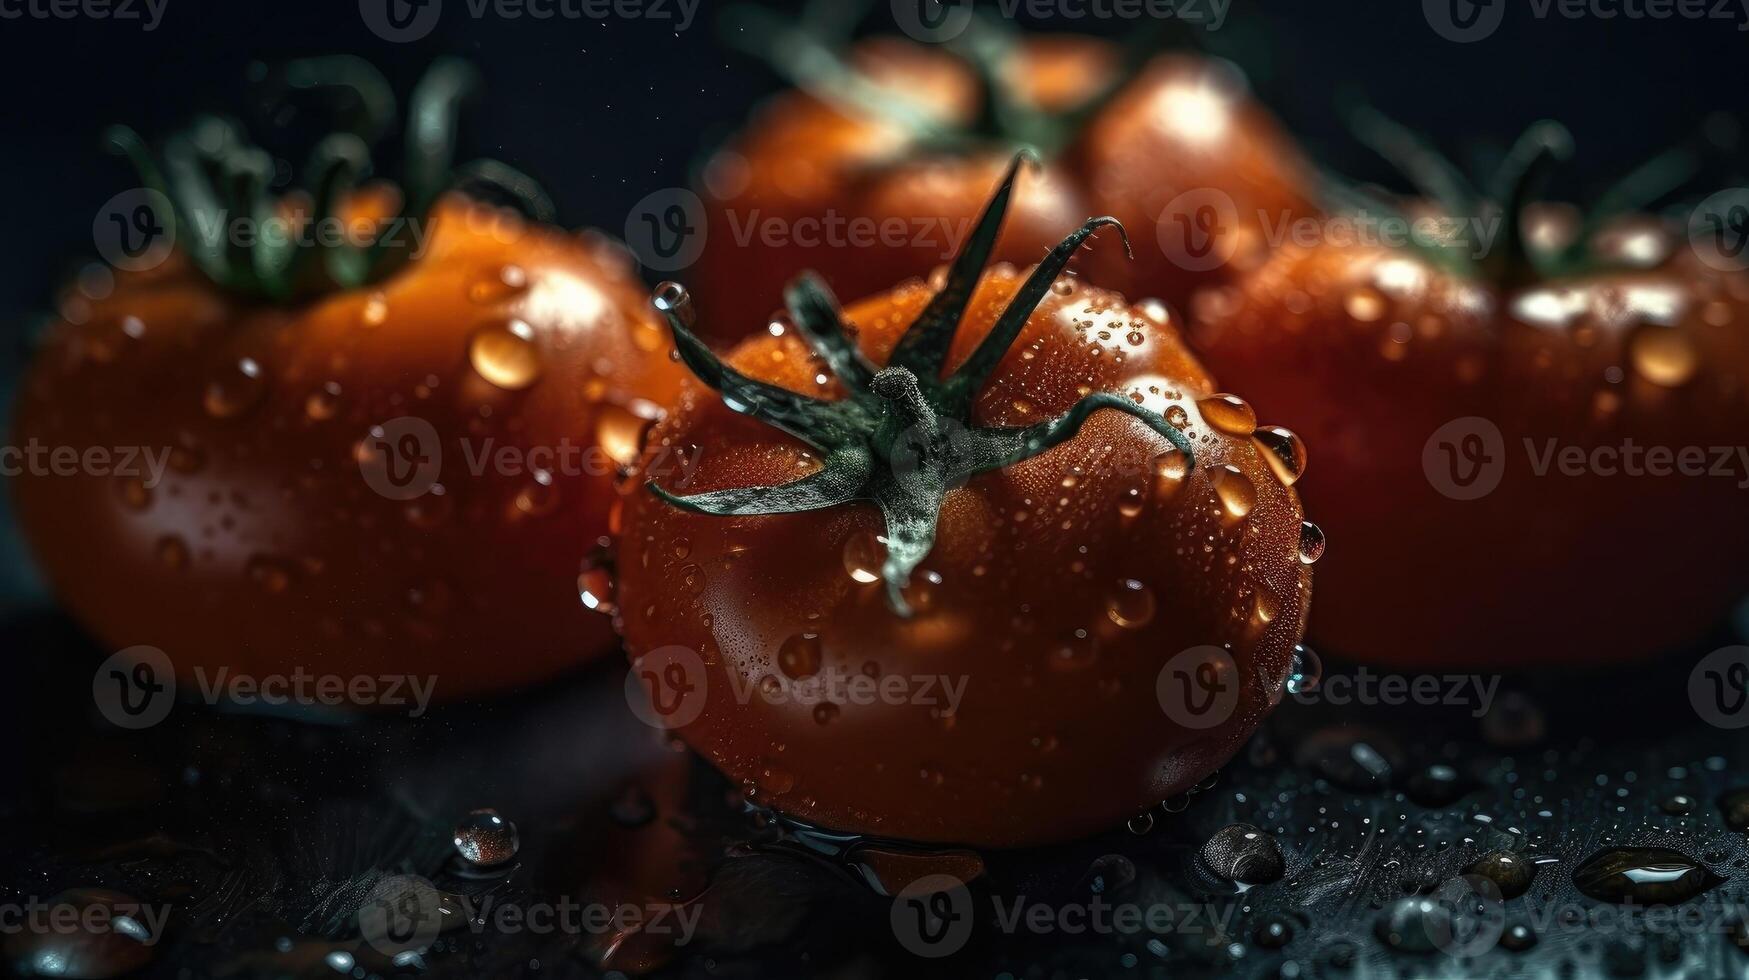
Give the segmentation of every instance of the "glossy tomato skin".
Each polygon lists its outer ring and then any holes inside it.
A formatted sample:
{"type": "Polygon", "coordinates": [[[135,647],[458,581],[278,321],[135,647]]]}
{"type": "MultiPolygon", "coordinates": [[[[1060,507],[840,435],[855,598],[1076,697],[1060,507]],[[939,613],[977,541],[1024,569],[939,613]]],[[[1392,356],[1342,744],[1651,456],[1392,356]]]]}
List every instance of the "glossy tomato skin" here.
{"type": "MultiPolygon", "coordinates": [[[[901,619],[887,606],[879,580],[881,516],[867,504],[777,516],[728,518],[681,512],[628,481],[618,562],[619,615],[634,668],[683,739],[750,791],[755,802],[828,828],[915,840],[1006,847],[1066,839],[1117,826],[1202,779],[1231,755],[1277,699],[1304,621],[1311,569],[1297,558],[1303,519],[1295,492],[1275,477],[1256,439],[1211,429],[1197,405],[1215,389],[1157,303],[1144,313],[1112,293],[1063,279],[1035,313],[975,405],[976,425],[1023,425],[1061,414],[1088,391],[1131,392],[1172,420],[1181,418],[1196,444],[1197,464],[1185,480],[1159,461],[1171,444],[1132,418],[1096,412],[1076,438],[1032,460],[975,478],[945,500],[935,546],[905,593],[916,615],[901,619]],[[1231,650],[1223,678],[1238,681],[1231,713],[1182,724],[1162,707],[1155,681],[1176,653],[1205,643],[1231,650]],[[671,664],[690,662],[702,683],[690,692],[662,686],[671,664]],[[884,681],[894,693],[857,700],[849,685],[884,681]],[[1220,479],[1246,515],[1235,518],[1212,485],[1220,479]]],[[[804,446],[691,384],[670,416],[651,431],[645,453],[703,450],[693,479],[680,493],[790,481],[815,467],[804,446]]],[[[814,395],[833,391],[799,340],[789,331],[743,343],[728,360],[749,375],[814,395]]],[[[879,365],[933,292],[914,282],[845,309],[865,352],[879,365]]],[[[980,285],[948,363],[966,357],[1020,282],[1013,268],[999,264],[980,285]]]]}
{"type": "Polygon", "coordinates": [[[1504,291],[1435,268],[1407,252],[1328,245],[1285,249],[1239,286],[1203,295],[1196,307],[1198,345],[1222,376],[1256,394],[1260,410],[1288,421],[1319,449],[1319,475],[1303,492],[1336,546],[1319,566],[1319,608],[1311,632],[1319,648],[1380,663],[1508,668],[1607,662],[1657,654],[1704,636],[1749,586],[1736,559],[1749,541],[1739,476],[1633,476],[1609,471],[1627,466],[1622,447],[1736,447],[1748,415],[1749,285],[1742,276],[1717,272],[1668,240],[1651,252],[1672,257],[1651,269],[1580,276],[1504,291]]]}
{"type": "MultiPolygon", "coordinates": [[[[947,262],[966,236],[1016,146],[998,140],[957,148],[930,147],[899,124],[850,115],[794,90],[763,106],[740,136],[713,156],[702,181],[708,226],[701,258],[687,275],[709,340],[732,342],[764,328],[783,285],[805,269],[819,272],[840,297],[863,297],[947,262]]],[[[1264,235],[1256,215],[1286,210],[1309,214],[1308,167],[1279,125],[1249,97],[1235,73],[1210,60],[1170,55],[1154,60],[1038,170],[1023,175],[995,258],[1029,265],[1056,243],[1061,230],[1091,214],[1117,215],[1137,237],[1137,262],[1090,256],[1097,281],[1128,294],[1183,302],[1194,285],[1225,280],[1254,256],[1264,235]],[[1199,269],[1160,248],[1153,231],[1164,207],[1186,192],[1212,190],[1234,202],[1229,260],[1199,269]]],[[[856,46],[851,63],[897,102],[950,129],[973,123],[983,84],[964,63],[938,48],[891,39],[873,39],[856,46]]],[[[1093,97],[1116,76],[1119,54],[1113,46],[1092,38],[1059,35],[1027,38],[999,80],[1013,100],[1046,112],[1066,112],[1093,97]]]]}
{"type": "Polygon", "coordinates": [[[198,670],[249,673],[415,674],[435,677],[437,699],[507,688],[551,674],[612,647],[611,631],[580,604],[574,586],[582,558],[606,536],[615,458],[631,460],[644,417],[674,396],[681,373],[625,259],[602,241],[524,225],[512,215],[452,197],[434,209],[427,251],[373,288],[340,293],[290,309],[229,299],[177,258],[150,272],[121,274],[111,295],[69,303],[74,316],[53,326],[20,393],[15,440],[53,447],[142,447],[168,459],[161,478],[99,474],[24,476],[13,484],[23,528],[46,577],[70,610],[110,647],[150,644],[164,650],[185,681],[198,670]],[[371,430],[378,425],[404,453],[385,455],[371,430]],[[433,436],[439,468],[418,474],[433,436]],[[429,436],[401,426],[421,419],[429,436]]]}

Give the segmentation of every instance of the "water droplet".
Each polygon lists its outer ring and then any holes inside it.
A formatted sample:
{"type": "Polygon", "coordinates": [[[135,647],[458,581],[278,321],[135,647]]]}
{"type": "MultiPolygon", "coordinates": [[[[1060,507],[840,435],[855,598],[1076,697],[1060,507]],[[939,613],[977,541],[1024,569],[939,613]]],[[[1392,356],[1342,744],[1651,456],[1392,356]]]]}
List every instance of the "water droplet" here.
{"type": "Polygon", "coordinates": [[[1510,852],[1497,850],[1485,854],[1467,867],[1464,873],[1481,876],[1494,883],[1499,889],[1503,899],[1509,900],[1524,894],[1530,887],[1536,875],[1536,866],[1527,858],[1510,852]]]}
{"type": "Polygon", "coordinates": [[[1199,856],[1203,867],[1218,879],[1244,885],[1261,885],[1279,880],[1285,872],[1285,862],[1279,841],[1273,836],[1250,824],[1236,823],[1223,828],[1210,837],[1200,849],[1199,856]]]}
{"type": "Polygon", "coordinates": [[[245,357],[224,369],[208,383],[204,397],[204,405],[207,412],[215,418],[231,418],[242,414],[254,406],[261,398],[265,390],[261,366],[255,360],[245,357]]]}
{"type": "Polygon", "coordinates": [[[1599,901],[1667,905],[1686,901],[1717,885],[1722,879],[1684,854],[1666,848],[1618,848],[1603,851],[1586,860],[1573,874],[1573,884],[1584,894],[1599,901]]]}
{"type": "Polygon", "coordinates": [[[874,532],[864,530],[852,533],[847,539],[843,548],[842,559],[845,570],[855,582],[869,584],[880,581],[880,571],[885,559],[885,547],[874,532]]]}
{"type": "Polygon", "coordinates": [[[469,361],[476,372],[493,385],[506,390],[520,390],[532,384],[539,376],[542,366],[533,328],[526,321],[511,319],[486,326],[475,333],[469,345],[469,361]]]}
{"type": "Polygon", "coordinates": [[[1172,499],[1184,485],[1190,472],[1190,460],[1186,454],[1174,447],[1156,457],[1155,462],[1155,480],[1154,489],[1156,497],[1163,501],[1172,499]]]}
{"type": "Polygon", "coordinates": [[[1529,949],[1536,945],[1538,938],[1536,934],[1529,926],[1516,922],[1505,930],[1498,941],[1500,947],[1512,952],[1521,952],[1529,949]]]}
{"type": "Polygon", "coordinates": [[[1699,356],[1688,334],[1680,328],[1651,325],[1645,325],[1636,330],[1629,341],[1631,362],[1637,374],[1655,384],[1666,387],[1679,387],[1691,379],[1699,367],[1699,356]]]}
{"type": "Polygon", "coordinates": [[[586,559],[577,577],[577,588],[581,602],[589,610],[610,616],[617,613],[611,555],[604,549],[599,549],[586,559]]]}
{"type": "Polygon", "coordinates": [[[1221,505],[1224,516],[1230,524],[1245,520],[1256,504],[1256,490],[1250,479],[1237,467],[1231,464],[1224,464],[1211,472],[1210,479],[1221,505]]]}
{"type": "Polygon", "coordinates": [[[1286,690],[1291,694],[1297,695],[1315,690],[1321,681],[1322,669],[1321,658],[1310,648],[1296,643],[1290,662],[1289,670],[1285,683],[1286,690]]]}
{"type": "Polygon", "coordinates": [[[1278,949],[1287,945],[1294,937],[1293,925],[1285,919],[1273,916],[1258,926],[1254,934],[1254,940],[1258,946],[1267,949],[1278,949]]]}
{"type": "Polygon", "coordinates": [[[690,294],[684,286],[672,281],[663,281],[657,286],[652,295],[652,303],[660,312],[674,312],[684,325],[689,327],[693,324],[696,313],[690,294]]]}
{"type": "Polygon", "coordinates": [[[638,461],[638,454],[644,450],[644,437],[654,419],[654,409],[650,409],[647,414],[616,402],[603,402],[596,408],[595,423],[595,441],[601,444],[601,451],[618,466],[630,466],[638,461]]]}
{"type": "Polygon", "coordinates": [[[1279,481],[1285,486],[1293,486],[1304,473],[1308,461],[1304,442],[1293,432],[1283,427],[1272,426],[1257,430],[1255,437],[1264,450],[1264,457],[1279,481]]]}
{"type": "Polygon", "coordinates": [[[1299,559],[1303,565],[1313,565],[1324,555],[1327,543],[1325,535],[1317,525],[1309,521],[1302,521],[1299,545],[1299,559]]]}
{"type": "Polygon", "coordinates": [[[1178,429],[1182,430],[1186,428],[1189,422],[1188,412],[1181,406],[1176,404],[1168,407],[1164,415],[1169,424],[1178,429]]]}
{"type": "Polygon", "coordinates": [[[1449,923],[1452,918],[1452,910],[1433,897],[1412,896],[1396,900],[1380,914],[1374,929],[1381,942],[1393,949],[1408,953],[1429,953],[1439,948],[1442,941],[1449,938],[1448,930],[1432,928],[1434,922],[1449,923]]]}
{"type": "Polygon", "coordinates": [[[1151,832],[1155,823],[1155,816],[1150,812],[1141,814],[1130,819],[1126,825],[1126,829],[1133,835],[1145,835],[1151,832]]]}
{"type": "Polygon", "coordinates": [[[502,864],[512,859],[518,851],[519,839],[515,825],[504,818],[493,808],[471,810],[456,826],[453,833],[453,844],[464,860],[476,866],[492,866],[502,864]]]}
{"type": "Polygon", "coordinates": [[[1235,395],[1220,393],[1198,401],[1197,405],[1204,418],[1217,430],[1234,436],[1249,436],[1256,430],[1257,421],[1255,411],[1247,402],[1235,395]]]}
{"type": "Polygon", "coordinates": [[[1106,614],[1113,623],[1126,629],[1138,629],[1150,622],[1155,614],[1156,604],[1153,592],[1146,584],[1134,579],[1123,579],[1106,598],[1106,614]]]}
{"type": "Polygon", "coordinates": [[[1455,802],[1467,792],[1468,786],[1454,767],[1442,764],[1431,764],[1410,777],[1406,789],[1409,797],[1424,807],[1443,807],[1455,802]]]}
{"type": "Polygon", "coordinates": [[[1251,597],[1251,626],[1260,629],[1274,622],[1276,617],[1281,615],[1281,603],[1267,587],[1260,587],[1251,597]]]}
{"type": "Polygon", "coordinates": [[[1686,816],[1692,814],[1695,804],[1693,798],[1686,795],[1678,794],[1667,798],[1661,803],[1661,808],[1666,814],[1681,816],[1686,816]]]}
{"type": "Polygon", "coordinates": [[[783,640],[778,653],[778,665],[785,675],[793,679],[802,679],[817,674],[823,664],[823,655],[821,639],[817,633],[800,633],[783,640]]]}

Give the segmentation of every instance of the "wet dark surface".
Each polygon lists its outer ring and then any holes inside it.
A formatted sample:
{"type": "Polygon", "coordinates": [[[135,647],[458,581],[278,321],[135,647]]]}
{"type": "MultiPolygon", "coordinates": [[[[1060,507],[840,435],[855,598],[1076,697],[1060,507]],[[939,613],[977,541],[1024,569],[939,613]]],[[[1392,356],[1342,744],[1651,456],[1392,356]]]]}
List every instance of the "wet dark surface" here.
{"type": "Polygon", "coordinates": [[[922,852],[894,842],[853,842],[791,829],[751,811],[723,779],[632,717],[623,697],[623,666],[605,662],[531,693],[489,704],[439,707],[423,718],[289,720],[179,703],[164,722],[138,733],[115,730],[92,705],[91,676],[103,654],[56,614],[18,613],[0,628],[14,670],[2,706],[12,749],[0,817],[0,901],[137,902],[136,926],[167,906],[153,946],[143,948],[122,923],[109,935],[17,933],[4,938],[9,963],[70,962],[91,973],[137,969],[142,976],[598,976],[608,971],[665,976],[1243,977],[1622,976],[1715,978],[1749,976],[1740,906],[1749,896],[1749,842],[1733,825],[1748,778],[1744,737],[1702,723],[1687,700],[1688,669],[1708,647],[1623,673],[1505,678],[1484,715],[1476,703],[1400,707],[1285,703],[1241,756],[1194,794],[1099,839],[1022,853],[922,852]],[[411,881],[428,890],[442,921],[414,952],[395,947],[371,912],[411,881]],[[463,861],[453,840],[462,823],[494,859],[508,850],[503,830],[469,814],[488,807],[515,826],[515,853],[498,865],[463,861]],[[666,910],[640,929],[565,908],[666,910]],[[919,879],[971,881],[932,903],[919,879]],[[911,904],[922,908],[970,925],[933,932],[911,904]]]}

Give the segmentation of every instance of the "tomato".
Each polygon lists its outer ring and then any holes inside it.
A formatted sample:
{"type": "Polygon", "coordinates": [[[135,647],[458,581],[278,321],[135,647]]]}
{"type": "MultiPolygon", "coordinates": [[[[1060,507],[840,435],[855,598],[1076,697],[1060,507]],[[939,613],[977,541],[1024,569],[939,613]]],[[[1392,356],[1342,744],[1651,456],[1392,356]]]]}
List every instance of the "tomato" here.
{"type": "Polygon", "coordinates": [[[1113,214],[1141,236],[1134,262],[1105,253],[1089,256],[1092,279],[1134,297],[1159,297],[1177,305],[1199,284],[1225,281],[1265,253],[1266,223],[1311,212],[1311,171],[1292,142],[1228,64],[1184,53],[1139,60],[1107,42],[1079,36],[1028,36],[1011,44],[982,75],[943,48],[879,37],[856,45],[838,70],[823,71],[831,52],[786,34],[777,60],[812,58],[794,71],[804,84],[764,105],[741,134],[714,155],[704,171],[705,238],[691,281],[706,339],[728,341],[762,329],[782,286],[804,269],[815,270],[839,296],[861,297],[946,262],[975,221],[979,202],[1017,146],[1033,146],[1045,153],[1046,165],[1023,179],[997,259],[1030,265],[1055,243],[1057,231],[1089,213],[1113,214]]]}
{"type": "Polygon", "coordinates": [[[800,277],[787,292],[791,315],[718,362],[686,326],[692,301],[672,283],[657,290],[682,356],[701,378],[652,431],[626,489],[616,573],[619,619],[634,669],[660,719],[767,807],[832,830],[934,842],[1017,847],[1111,828],[1194,785],[1230,756],[1279,697],[1302,631],[1320,533],[1304,521],[1292,483],[1306,462],[1300,441],[1284,429],[1260,428],[1244,401],[1221,392],[1186,349],[1162,304],[1131,305],[1119,295],[1061,274],[1071,253],[1108,219],[1092,219],[1029,272],[987,263],[1014,178],[1012,171],[958,260],[934,285],[914,280],[839,311],[817,277],[800,277]],[[1157,688],[1186,671],[1228,701],[1184,711],[1157,688]],[[690,475],[656,469],[675,453],[697,455],[690,475]]]}
{"type": "MultiPolygon", "coordinates": [[[[22,525],[42,569],[65,605],[107,645],[159,647],[184,680],[217,673],[432,676],[438,699],[525,684],[615,646],[610,628],[579,602],[576,581],[585,557],[604,541],[617,466],[632,461],[643,425],[677,392],[682,370],[623,253],[605,241],[529,223],[513,212],[452,194],[415,215],[404,235],[424,237],[421,247],[382,278],[291,301],[238,291],[249,275],[231,263],[232,288],[221,287],[198,265],[193,246],[152,269],[117,273],[106,290],[71,290],[21,389],[14,442],[52,452],[110,451],[74,473],[46,456],[13,484],[22,525]]],[[[344,218],[382,212],[397,196],[381,187],[350,193],[344,218]]],[[[303,271],[313,274],[334,257],[313,245],[303,271]]]]}
{"type": "MultiPolygon", "coordinates": [[[[1749,362],[1749,280],[1704,260],[1660,221],[1630,214],[1574,239],[1571,255],[1533,247],[1578,233],[1560,210],[1513,207],[1509,233],[1489,250],[1463,239],[1461,248],[1431,250],[1329,241],[1284,248],[1257,272],[1200,298],[1193,309],[1200,349],[1223,378],[1257,393],[1258,407],[1290,422],[1320,449],[1320,476],[1302,491],[1338,545],[1320,568],[1319,606],[1312,637],[1323,649],[1374,661],[1497,668],[1610,661],[1655,654],[1701,637],[1749,587],[1736,556],[1749,541],[1740,483],[1749,469],[1732,448],[1742,444],[1749,362]],[[1723,462],[1731,475],[1670,473],[1686,446],[1706,471],[1723,462]]],[[[1550,130],[1529,135],[1515,158],[1554,160],[1565,138],[1550,130]]],[[[1423,213],[1458,218],[1491,214],[1476,204],[1419,202],[1423,213]]]]}

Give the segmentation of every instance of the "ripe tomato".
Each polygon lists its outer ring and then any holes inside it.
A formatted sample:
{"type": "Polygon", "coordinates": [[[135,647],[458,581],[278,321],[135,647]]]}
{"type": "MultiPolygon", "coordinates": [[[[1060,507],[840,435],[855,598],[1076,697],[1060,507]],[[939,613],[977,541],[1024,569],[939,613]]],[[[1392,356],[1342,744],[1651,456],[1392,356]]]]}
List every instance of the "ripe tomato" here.
{"type": "MultiPolygon", "coordinates": [[[[1330,242],[1286,248],[1238,284],[1203,295],[1195,305],[1196,341],[1221,376],[1258,393],[1258,407],[1290,421],[1320,448],[1321,476],[1302,491],[1339,546],[1322,566],[1314,640],[1333,651],[1375,661],[1496,667],[1616,660],[1653,654],[1701,636],[1749,586],[1735,558],[1749,542],[1740,482],[1749,470],[1737,456],[1749,398],[1749,280],[1709,265],[1658,221],[1622,218],[1575,243],[1580,254],[1561,256],[1531,246],[1568,222],[1513,205],[1505,237],[1488,250],[1465,238],[1455,251],[1330,242]],[[1649,474],[1648,462],[1668,470],[1683,447],[1697,447],[1708,470],[1727,452],[1730,477],[1649,474]],[[1673,456],[1661,464],[1643,454],[1654,447],[1673,456]]],[[[1533,131],[1516,155],[1529,178],[1512,197],[1529,201],[1535,174],[1563,148],[1561,133],[1533,131]]],[[[1472,202],[1419,205],[1425,212],[1458,219],[1494,213],[1472,202]]]]}
{"type": "Polygon", "coordinates": [[[861,297],[944,263],[976,220],[978,202],[1016,148],[1030,145],[1043,151],[1047,165],[1024,178],[997,259],[1029,265],[1055,243],[1057,231],[1088,213],[1112,214],[1143,237],[1133,263],[1109,253],[1089,256],[1093,278],[1132,297],[1155,296],[1181,304],[1197,284],[1224,281],[1263,254],[1264,221],[1310,212],[1311,170],[1269,112],[1249,97],[1243,79],[1225,63],[1179,53],[1143,60],[1095,38],[1065,36],[1026,36],[995,56],[984,76],[942,48],[885,38],[859,43],[837,71],[821,70],[828,48],[787,35],[774,59],[808,59],[796,71],[803,89],[782,94],[758,112],[743,133],[714,155],[705,170],[706,234],[691,280],[707,339],[736,340],[762,328],[783,285],[804,269],[816,271],[839,296],[861,297]],[[1205,248],[1228,260],[1197,261],[1205,248]]]}
{"type": "Polygon", "coordinates": [[[767,806],[830,829],[937,842],[1017,847],[1111,828],[1195,784],[1230,756],[1279,696],[1300,638],[1320,534],[1305,523],[1292,483],[1305,463],[1299,439],[1282,429],[1258,429],[1248,405],[1216,388],[1185,348],[1161,304],[1133,306],[1116,294],[1060,274],[1081,239],[1111,219],[1092,220],[1029,273],[987,264],[1013,172],[965,250],[937,285],[912,281],[839,311],[817,278],[801,277],[788,292],[790,319],[717,362],[683,324],[691,303],[672,283],[657,290],[686,361],[716,393],[689,385],[674,412],[650,431],[643,466],[678,451],[700,454],[690,482],[636,470],[627,485],[617,566],[619,619],[635,669],[666,724],[767,806]],[[1228,698],[1222,707],[1182,707],[1162,697],[1155,681],[1176,668],[1228,698]]]}
{"type": "MultiPolygon", "coordinates": [[[[21,390],[15,439],[19,447],[116,451],[104,465],[70,474],[32,468],[13,485],[24,530],[46,576],[67,607],[108,645],[162,648],[185,681],[196,671],[244,673],[412,674],[435,677],[438,699],[524,683],[611,648],[611,631],[579,603],[575,583],[584,557],[604,539],[616,465],[632,460],[644,421],[676,394],[682,372],[627,260],[606,242],[528,223],[513,213],[452,194],[400,230],[421,245],[385,278],[291,303],[221,288],[196,264],[194,246],[150,270],[119,273],[105,296],[70,293],[21,390]]],[[[342,216],[357,219],[386,201],[381,189],[356,194],[342,216]]],[[[307,274],[334,257],[312,246],[307,274]]],[[[215,271],[250,281],[234,262],[215,271]]]]}

